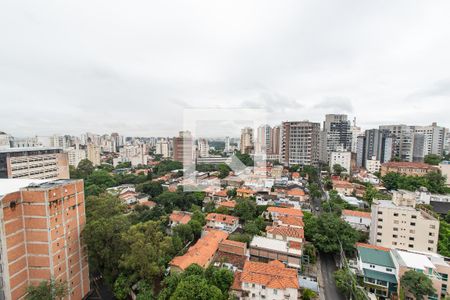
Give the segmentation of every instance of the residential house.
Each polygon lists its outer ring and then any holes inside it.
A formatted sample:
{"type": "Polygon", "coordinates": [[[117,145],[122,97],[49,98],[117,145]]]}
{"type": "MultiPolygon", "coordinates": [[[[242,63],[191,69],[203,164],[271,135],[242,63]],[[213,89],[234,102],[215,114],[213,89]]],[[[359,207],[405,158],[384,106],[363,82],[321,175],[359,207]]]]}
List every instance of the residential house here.
{"type": "Polygon", "coordinates": [[[246,188],[240,188],[236,190],[237,196],[240,197],[244,198],[248,198],[255,195],[257,193],[254,190],[246,188]]]}
{"type": "Polygon", "coordinates": [[[173,258],[169,265],[171,269],[171,272],[180,272],[184,270],[192,264],[197,264],[203,268],[207,268],[211,264],[218,249],[220,243],[228,237],[228,233],[224,231],[211,229],[212,230],[207,230],[201,238],[194,245],[190,247],[184,255],[173,258]]]}
{"type": "Polygon", "coordinates": [[[345,196],[350,196],[353,194],[354,190],[353,184],[347,181],[337,180],[333,180],[332,182],[333,186],[333,190],[335,190],[340,194],[347,195],[345,196]]]}
{"type": "Polygon", "coordinates": [[[381,247],[362,243],[357,243],[357,263],[358,275],[362,277],[363,284],[367,291],[372,293],[379,297],[388,298],[397,294],[398,284],[399,279],[397,276],[397,272],[396,265],[391,255],[390,248],[381,247]]]}
{"type": "Polygon", "coordinates": [[[292,241],[302,243],[304,242],[304,232],[303,228],[284,226],[268,226],[266,229],[266,234],[268,238],[269,238],[286,241],[292,241]]]}
{"type": "Polygon", "coordinates": [[[269,219],[269,215],[272,220],[276,220],[280,217],[290,217],[303,218],[303,213],[301,209],[292,208],[288,208],[272,206],[268,207],[266,213],[265,211],[265,215],[266,219],[269,219]]]}
{"type": "Polygon", "coordinates": [[[191,220],[192,214],[191,212],[181,211],[173,211],[169,217],[169,227],[172,228],[180,224],[186,224],[191,220]]]}
{"type": "Polygon", "coordinates": [[[275,260],[268,263],[248,261],[245,264],[242,272],[237,272],[235,275],[234,281],[231,288],[232,293],[242,300],[253,299],[293,300],[297,300],[299,297],[298,289],[300,288],[297,270],[289,268],[279,261],[275,260]]]}
{"type": "Polygon", "coordinates": [[[235,231],[239,226],[239,218],[237,217],[223,214],[213,213],[209,213],[206,217],[206,227],[209,228],[227,231],[229,233],[231,233],[235,231]]]}
{"type": "Polygon", "coordinates": [[[381,176],[385,175],[392,172],[397,173],[404,175],[419,176],[423,176],[431,172],[435,172],[439,171],[439,168],[425,163],[417,162],[389,162],[381,165],[381,176]]]}
{"type": "Polygon", "coordinates": [[[369,231],[371,222],[371,214],[370,212],[366,212],[351,210],[342,210],[342,213],[341,218],[348,223],[354,228],[358,230],[367,231],[369,231]]]}
{"type": "Polygon", "coordinates": [[[259,236],[254,236],[250,244],[250,256],[252,260],[267,262],[273,260],[278,260],[284,263],[288,266],[297,268],[301,268],[301,258],[302,256],[301,243],[293,241],[287,241],[279,240],[271,238],[259,236]]]}

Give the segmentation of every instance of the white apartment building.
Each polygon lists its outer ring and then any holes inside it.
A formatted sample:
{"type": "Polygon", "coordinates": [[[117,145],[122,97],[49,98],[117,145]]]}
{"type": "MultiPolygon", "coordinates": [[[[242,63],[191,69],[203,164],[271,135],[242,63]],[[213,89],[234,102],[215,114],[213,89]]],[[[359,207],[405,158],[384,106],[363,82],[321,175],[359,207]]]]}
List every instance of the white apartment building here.
{"type": "Polygon", "coordinates": [[[432,215],[424,210],[415,208],[416,204],[416,199],[414,194],[409,193],[402,191],[394,192],[392,201],[386,200],[375,200],[372,205],[370,239],[371,244],[384,247],[420,251],[437,252],[437,247],[439,231],[439,221],[432,215]]]}
{"type": "Polygon", "coordinates": [[[167,158],[171,157],[170,148],[170,144],[168,140],[164,139],[160,140],[158,140],[155,147],[155,154],[162,155],[163,158],[167,158]]]}
{"type": "Polygon", "coordinates": [[[283,164],[289,166],[297,164],[302,165],[318,165],[320,154],[320,123],[315,123],[307,121],[303,121],[299,122],[282,122],[282,137],[280,158],[281,158],[283,164]]]}
{"type": "Polygon", "coordinates": [[[348,151],[332,151],[330,155],[330,169],[333,170],[333,166],[337,164],[346,169],[343,173],[350,174],[352,170],[352,152],[348,151]]]}
{"type": "Polygon", "coordinates": [[[66,148],[67,155],[68,153],[69,165],[76,167],[77,167],[80,161],[84,159],[86,159],[87,155],[86,150],[82,149],[79,149],[77,144],[77,147],[71,147],[67,149],[66,148]]]}
{"type": "Polygon", "coordinates": [[[199,139],[198,140],[198,155],[201,157],[209,157],[209,147],[208,140],[203,138],[199,139]]]}
{"type": "Polygon", "coordinates": [[[416,133],[424,134],[425,139],[424,144],[424,155],[432,154],[443,155],[444,144],[445,140],[445,128],[437,125],[436,123],[433,123],[429,126],[415,126],[414,129],[416,133]]]}
{"type": "Polygon", "coordinates": [[[240,148],[240,152],[243,153],[249,154],[253,152],[254,148],[254,136],[253,129],[249,127],[248,127],[241,129],[240,148]]]}
{"type": "Polygon", "coordinates": [[[442,175],[446,176],[447,180],[446,181],[447,186],[450,186],[450,161],[443,161],[439,164],[439,168],[442,174],[442,175]]]}
{"type": "Polygon", "coordinates": [[[0,149],[10,148],[10,136],[4,132],[1,132],[0,130],[0,149]]]}
{"type": "Polygon", "coordinates": [[[381,164],[380,160],[377,160],[376,157],[372,157],[372,159],[366,161],[366,169],[368,172],[374,174],[372,173],[379,172],[381,169],[381,164]]]}

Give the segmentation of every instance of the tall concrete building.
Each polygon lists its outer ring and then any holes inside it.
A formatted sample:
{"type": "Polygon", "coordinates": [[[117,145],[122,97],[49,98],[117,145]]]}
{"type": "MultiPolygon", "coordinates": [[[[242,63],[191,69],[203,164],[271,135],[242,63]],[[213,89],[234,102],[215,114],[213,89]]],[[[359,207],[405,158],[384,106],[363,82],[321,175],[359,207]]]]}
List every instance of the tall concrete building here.
{"type": "Polygon", "coordinates": [[[258,153],[266,154],[271,153],[271,149],[272,143],[271,144],[272,138],[272,128],[268,125],[264,125],[257,128],[257,134],[255,146],[255,152],[258,153]]]}
{"type": "Polygon", "coordinates": [[[192,136],[190,131],[180,131],[178,137],[174,137],[173,142],[173,159],[176,161],[182,162],[184,164],[192,164],[193,160],[193,141],[192,136]]]}
{"type": "Polygon", "coordinates": [[[101,160],[100,147],[97,145],[93,143],[88,143],[87,146],[87,159],[92,162],[92,163],[94,166],[98,166],[101,164],[101,160]]]}
{"type": "Polygon", "coordinates": [[[281,159],[284,165],[288,166],[297,164],[302,165],[312,165],[317,166],[319,162],[320,148],[320,123],[316,123],[307,121],[300,121],[298,122],[283,122],[282,125],[281,159]]]}
{"type": "Polygon", "coordinates": [[[208,140],[204,138],[201,138],[197,140],[198,153],[199,157],[209,157],[209,145],[208,140]]]}
{"type": "Polygon", "coordinates": [[[422,209],[416,208],[416,196],[414,192],[402,191],[395,191],[392,200],[375,200],[372,206],[371,218],[370,241],[371,244],[384,247],[429,252],[437,252],[438,239],[439,233],[439,220],[435,218],[432,214],[422,209]]]}
{"type": "Polygon", "coordinates": [[[168,158],[171,156],[170,149],[170,142],[166,139],[161,139],[156,142],[155,151],[155,153],[159,155],[162,155],[163,158],[168,158]]]}
{"type": "Polygon", "coordinates": [[[69,179],[69,166],[68,155],[59,148],[49,148],[39,147],[37,148],[18,148],[0,149],[0,178],[9,178],[52,179],[69,179]]]}
{"type": "Polygon", "coordinates": [[[424,155],[433,154],[442,156],[444,147],[445,137],[445,133],[446,131],[444,127],[438,126],[435,122],[428,126],[414,126],[415,133],[419,133],[424,135],[424,155]]]}
{"type": "Polygon", "coordinates": [[[0,204],[2,213],[1,218],[0,243],[0,271],[1,275],[0,298],[9,300],[24,299],[27,287],[52,278],[59,282],[66,282],[68,287],[68,296],[64,299],[73,300],[81,300],[90,290],[88,262],[86,248],[82,245],[80,236],[85,224],[85,210],[83,184],[83,180],[59,180],[46,182],[33,180],[6,179],[0,181],[0,204]]]}
{"type": "Polygon", "coordinates": [[[73,147],[66,149],[66,151],[68,155],[69,165],[76,167],[78,166],[79,162],[87,157],[87,154],[85,149],[80,149],[80,147],[79,145],[75,145],[75,147],[73,147]]]}
{"type": "Polygon", "coordinates": [[[249,127],[244,127],[246,128],[241,129],[240,146],[240,152],[242,153],[249,154],[253,152],[254,148],[254,136],[253,129],[249,127]]]}
{"type": "Polygon", "coordinates": [[[271,130],[271,138],[270,154],[278,155],[280,154],[281,140],[281,127],[279,126],[274,126],[271,130]]]}
{"type": "Polygon", "coordinates": [[[371,160],[374,158],[382,163],[390,161],[392,157],[393,140],[389,133],[376,129],[365,130],[365,135],[358,140],[359,144],[357,148],[358,154],[363,156],[358,158],[357,159],[357,166],[360,162],[364,167],[367,160],[371,160]]]}
{"type": "Polygon", "coordinates": [[[409,126],[402,124],[397,125],[385,125],[379,126],[379,130],[388,134],[392,137],[393,141],[393,157],[397,158],[403,161],[407,161],[412,162],[414,154],[414,130],[409,126]]]}
{"type": "Polygon", "coordinates": [[[353,123],[354,124],[350,127],[351,135],[351,144],[350,151],[354,153],[357,153],[358,137],[363,136],[364,134],[364,133],[360,127],[356,125],[356,118],[354,118],[353,123]]]}
{"type": "Polygon", "coordinates": [[[331,152],[336,151],[340,148],[344,151],[351,151],[352,133],[350,129],[351,125],[350,121],[348,119],[347,115],[343,114],[328,114],[325,116],[325,120],[323,124],[322,148],[322,155],[321,160],[328,162],[329,161],[331,152]]]}

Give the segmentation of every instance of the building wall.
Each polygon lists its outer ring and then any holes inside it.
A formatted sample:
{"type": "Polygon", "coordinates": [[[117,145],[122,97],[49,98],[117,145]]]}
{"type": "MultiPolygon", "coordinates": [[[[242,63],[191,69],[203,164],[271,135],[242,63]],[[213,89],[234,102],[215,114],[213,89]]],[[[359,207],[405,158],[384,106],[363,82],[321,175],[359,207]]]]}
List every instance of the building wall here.
{"type": "Polygon", "coordinates": [[[27,286],[52,278],[58,281],[67,281],[69,289],[68,300],[79,300],[89,292],[89,274],[86,248],[81,244],[80,236],[85,224],[85,211],[83,185],[82,179],[44,187],[25,188],[17,192],[4,196],[1,202],[1,217],[2,262],[4,294],[6,299],[22,299],[25,295],[27,286]]]}
{"type": "Polygon", "coordinates": [[[298,299],[298,290],[293,288],[281,289],[272,289],[267,287],[263,289],[262,285],[251,283],[243,282],[241,288],[249,293],[247,297],[241,297],[241,299],[266,299],[281,300],[285,299],[296,300],[298,299]]]}
{"type": "Polygon", "coordinates": [[[372,207],[372,220],[370,234],[370,244],[391,248],[431,252],[437,252],[437,246],[439,231],[439,221],[433,218],[424,217],[423,212],[418,210],[410,209],[410,207],[405,208],[401,206],[395,207],[383,207],[375,203],[372,207]]]}

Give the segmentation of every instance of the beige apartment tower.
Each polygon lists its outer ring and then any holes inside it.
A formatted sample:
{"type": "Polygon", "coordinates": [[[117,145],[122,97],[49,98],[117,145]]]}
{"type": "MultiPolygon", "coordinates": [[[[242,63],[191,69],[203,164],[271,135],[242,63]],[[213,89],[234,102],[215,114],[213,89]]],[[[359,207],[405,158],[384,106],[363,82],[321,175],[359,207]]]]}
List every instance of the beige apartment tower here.
{"type": "Polygon", "coordinates": [[[372,211],[371,216],[372,220],[370,232],[370,243],[378,246],[408,250],[431,252],[437,252],[438,239],[439,233],[439,220],[425,210],[416,208],[416,204],[415,193],[403,191],[394,192],[392,201],[388,200],[375,200],[372,206],[372,211]]]}
{"type": "Polygon", "coordinates": [[[9,300],[24,299],[27,287],[31,285],[36,285],[45,280],[53,279],[60,282],[66,282],[69,290],[66,299],[71,300],[80,300],[89,292],[89,274],[87,252],[80,239],[80,235],[85,225],[85,217],[84,188],[82,180],[57,180],[48,182],[32,180],[0,179],[0,217],[1,225],[0,236],[1,254],[0,258],[1,274],[0,298],[9,300]]]}

